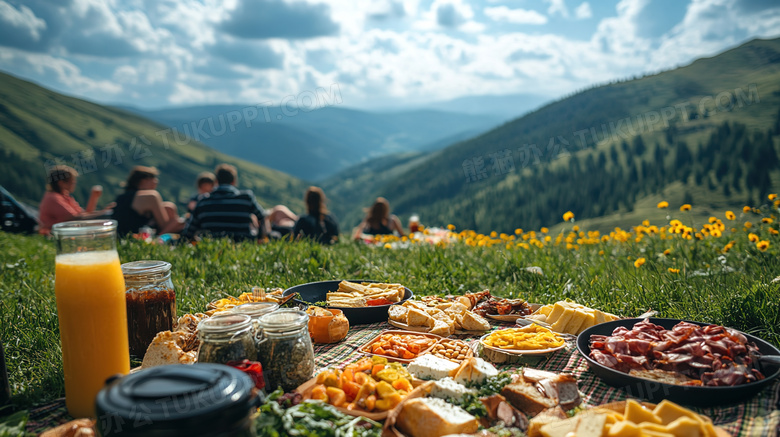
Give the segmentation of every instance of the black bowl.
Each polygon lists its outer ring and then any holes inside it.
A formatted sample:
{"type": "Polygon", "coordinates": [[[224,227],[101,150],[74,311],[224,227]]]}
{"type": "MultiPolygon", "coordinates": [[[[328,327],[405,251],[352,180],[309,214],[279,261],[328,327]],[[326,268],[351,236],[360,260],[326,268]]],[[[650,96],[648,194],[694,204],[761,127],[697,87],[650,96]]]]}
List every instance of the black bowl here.
{"type": "MultiPolygon", "coordinates": [[[[341,309],[351,325],[367,324],[385,321],[388,319],[388,308],[392,305],[403,303],[414,296],[412,291],[404,286],[405,292],[404,298],[399,302],[393,304],[363,307],[359,308],[351,307],[342,307],[328,306],[327,308],[341,309]]],[[[331,280],[301,284],[287,289],[283,292],[283,296],[288,296],[294,293],[299,293],[299,299],[295,299],[302,303],[312,305],[318,302],[325,302],[327,293],[337,291],[341,280],[331,280]]],[[[361,280],[347,280],[350,282],[368,282],[375,283],[379,281],[361,280]]]]}
{"type": "MultiPolygon", "coordinates": [[[[618,320],[604,323],[593,326],[580,333],[577,340],[577,347],[581,355],[587,360],[590,370],[609,385],[625,390],[629,396],[646,399],[657,403],[664,399],[693,406],[711,406],[735,403],[753,396],[772,383],[780,374],[780,366],[774,365],[763,365],[762,369],[765,379],[741,385],[724,387],[688,386],[674,385],[637,377],[603,366],[590,357],[590,335],[611,335],[615,328],[622,326],[630,329],[637,323],[645,319],[634,318],[618,320]]],[[[748,340],[756,344],[761,354],[766,355],[780,355],[780,350],[759,338],[743,333],[748,340]]],[[[650,322],[669,330],[683,319],[650,318],[650,322]]],[[[688,322],[699,325],[705,326],[709,324],[698,322],[688,322]]]]}

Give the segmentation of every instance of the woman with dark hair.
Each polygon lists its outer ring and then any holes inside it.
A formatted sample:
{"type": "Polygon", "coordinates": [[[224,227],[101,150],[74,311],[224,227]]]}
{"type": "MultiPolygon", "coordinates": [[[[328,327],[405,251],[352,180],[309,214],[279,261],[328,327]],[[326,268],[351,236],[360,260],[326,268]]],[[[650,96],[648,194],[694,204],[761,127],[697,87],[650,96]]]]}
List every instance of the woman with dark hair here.
{"type": "Polygon", "coordinates": [[[367,214],[365,218],[355,230],[354,239],[359,240],[362,235],[387,235],[397,233],[399,237],[404,235],[403,228],[401,223],[397,216],[390,214],[390,208],[389,203],[384,197],[378,197],[373,205],[367,210],[367,214]]]}
{"type": "Polygon", "coordinates": [[[47,175],[47,188],[39,207],[39,232],[44,235],[49,235],[54,224],[71,220],[94,218],[107,213],[113,205],[108,205],[106,209],[99,211],[94,211],[102,191],[102,187],[94,185],[86,210],[82,208],[72,195],[75,189],[78,175],[76,170],[66,165],[56,165],[51,168],[47,175]]]}
{"type": "Polygon", "coordinates": [[[300,217],[295,223],[292,234],[296,239],[305,238],[309,238],[323,244],[331,244],[336,242],[338,238],[339,232],[338,224],[333,216],[329,214],[326,205],[326,198],[321,188],[312,186],[307,189],[304,198],[307,208],[307,214],[300,217]]]}
{"type": "Polygon", "coordinates": [[[117,197],[113,217],[118,221],[117,234],[121,236],[131,233],[137,233],[141,227],[149,225],[155,227],[158,234],[177,233],[181,231],[184,226],[184,220],[179,217],[175,205],[171,202],[164,202],[160,194],[156,191],[159,171],[155,167],[135,166],[131,171],[125,184],[125,192],[117,197]]]}

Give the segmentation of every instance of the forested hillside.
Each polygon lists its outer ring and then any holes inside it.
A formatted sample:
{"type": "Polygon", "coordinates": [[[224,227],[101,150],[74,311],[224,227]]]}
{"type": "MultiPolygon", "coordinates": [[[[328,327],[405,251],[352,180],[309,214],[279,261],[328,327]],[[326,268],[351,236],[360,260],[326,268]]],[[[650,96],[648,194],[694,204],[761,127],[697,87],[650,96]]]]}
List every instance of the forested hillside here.
{"type": "Polygon", "coordinates": [[[702,59],[678,69],[646,77],[596,87],[558,101],[471,140],[448,147],[378,188],[362,202],[380,193],[387,196],[397,214],[421,213],[423,222],[434,224],[452,223],[464,229],[511,231],[518,227],[535,228],[560,222],[562,213],[571,209],[579,219],[631,212],[639,201],[653,194],[680,203],[688,201],[734,205],[754,204],[768,192],[780,188],[780,171],[778,164],[780,89],[780,40],[756,40],[712,58],[702,59]]]}
{"type": "Polygon", "coordinates": [[[131,167],[137,165],[155,166],[161,171],[159,189],[164,198],[183,204],[195,191],[194,180],[199,172],[213,169],[217,163],[226,162],[236,165],[239,170],[239,185],[254,190],[263,205],[286,203],[299,211],[302,205],[303,182],[289,175],[217,152],[190,138],[172,135],[170,130],[133,114],[62,95],[6,74],[0,73],[0,184],[21,200],[37,205],[45,190],[45,176],[47,167],[59,163],[71,165],[81,172],[75,197],[84,205],[92,184],[104,185],[103,203],[111,202],[120,191],[120,182],[124,181],[131,167]]]}

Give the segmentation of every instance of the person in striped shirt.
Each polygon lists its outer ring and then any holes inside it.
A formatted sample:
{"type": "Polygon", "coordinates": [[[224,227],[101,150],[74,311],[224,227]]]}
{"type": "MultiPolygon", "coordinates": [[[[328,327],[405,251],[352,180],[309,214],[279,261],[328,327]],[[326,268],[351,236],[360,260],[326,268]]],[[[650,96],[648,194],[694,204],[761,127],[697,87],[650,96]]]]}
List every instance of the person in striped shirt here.
{"type": "Polygon", "coordinates": [[[209,196],[199,199],[181,234],[182,238],[191,239],[200,234],[209,234],[214,237],[228,237],[238,241],[243,240],[260,240],[266,238],[270,231],[265,211],[258,203],[253,192],[249,190],[240,190],[236,187],[237,183],[237,170],[234,166],[227,164],[220,164],[214,169],[218,185],[209,196]]]}

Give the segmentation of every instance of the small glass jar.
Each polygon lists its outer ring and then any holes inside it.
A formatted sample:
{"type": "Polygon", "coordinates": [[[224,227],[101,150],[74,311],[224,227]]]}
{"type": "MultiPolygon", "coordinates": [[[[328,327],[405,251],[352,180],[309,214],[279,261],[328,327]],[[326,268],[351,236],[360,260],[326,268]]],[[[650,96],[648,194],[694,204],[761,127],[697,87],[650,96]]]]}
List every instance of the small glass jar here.
{"type": "Polygon", "coordinates": [[[128,328],[130,354],[140,358],[144,356],[148,347],[156,335],[162,331],[172,331],[176,321],[176,297],[174,288],[171,278],[171,264],[163,261],[146,260],[122,264],[122,271],[125,279],[128,328]]]}
{"type": "Polygon", "coordinates": [[[263,337],[258,344],[258,359],[263,366],[266,388],[269,392],[275,390],[281,386],[285,392],[291,391],[308,380],[312,378],[314,369],[314,355],[313,348],[308,331],[308,315],[303,311],[291,309],[281,309],[260,317],[259,322],[263,337]]]}
{"type": "Polygon", "coordinates": [[[264,315],[280,309],[278,303],[272,302],[252,302],[233,307],[229,310],[229,314],[240,314],[249,316],[252,320],[255,338],[259,341],[262,337],[262,331],[259,325],[259,318],[264,315]]]}
{"type": "Polygon", "coordinates": [[[254,328],[251,318],[246,315],[231,314],[226,316],[206,319],[198,324],[198,334],[200,342],[198,353],[198,362],[224,364],[233,361],[241,361],[245,359],[254,360],[257,354],[256,343],[254,336],[254,328]]]}

